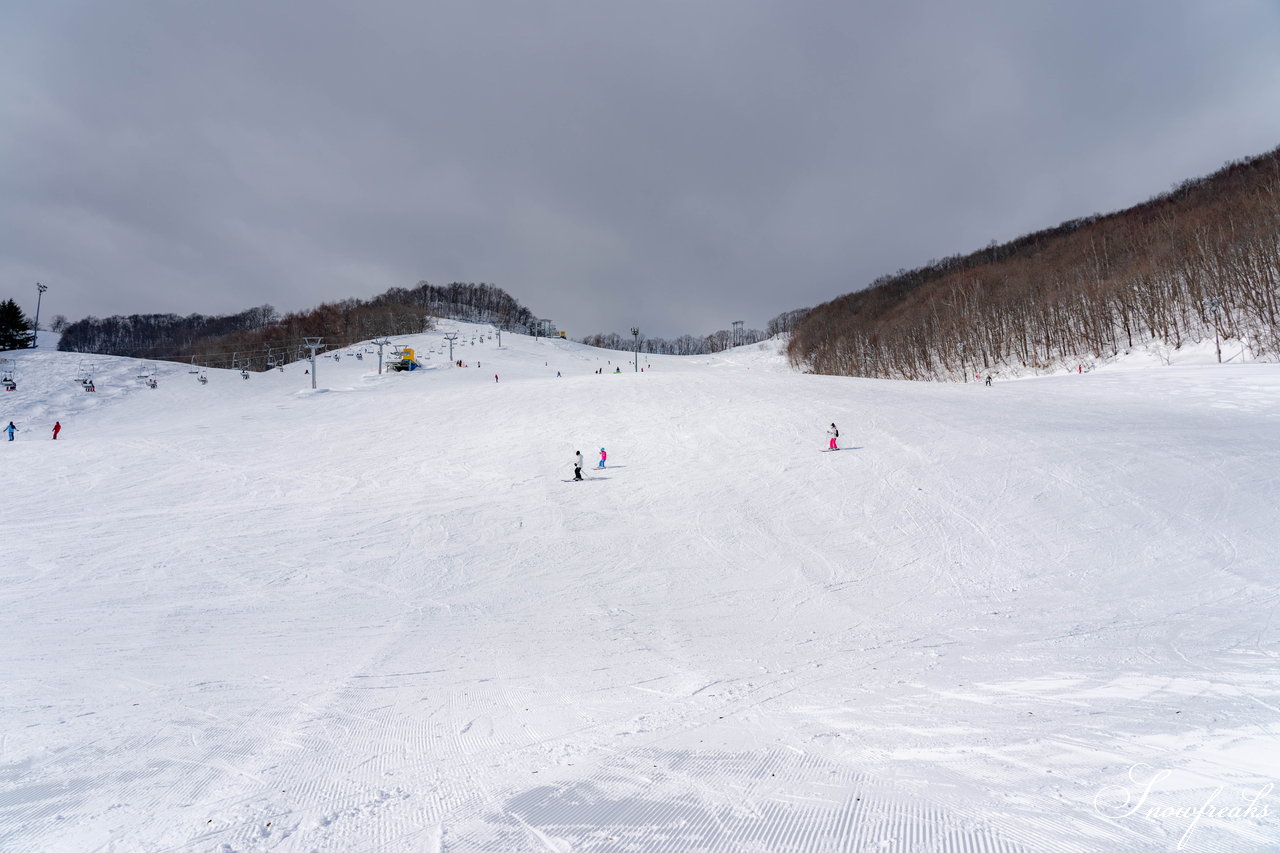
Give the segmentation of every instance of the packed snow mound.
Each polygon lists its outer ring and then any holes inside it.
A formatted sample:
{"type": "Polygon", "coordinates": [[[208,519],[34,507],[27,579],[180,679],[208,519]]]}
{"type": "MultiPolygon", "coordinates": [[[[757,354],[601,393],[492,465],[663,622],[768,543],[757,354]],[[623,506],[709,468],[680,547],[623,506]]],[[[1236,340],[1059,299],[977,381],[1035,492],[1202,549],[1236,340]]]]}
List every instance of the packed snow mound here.
{"type": "Polygon", "coordinates": [[[11,629],[2,648],[0,848],[7,850],[908,851],[1272,850],[1280,843],[1275,784],[1280,526],[1280,366],[1168,366],[982,384],[917,384],[799,375],[772,343],[701,357],[634,356],[560,340],[532,339],[459,323],[394,342],[414,349],[420,370],[378,372],[376,348],[366,344],[253,375],[131,360],[37,350],[13,354],[18,390],[0,394],[0,420],[22,430],[0,446],[7,470],[0,589],[11,629]],[[577,450],[587,458],[586,481],[570,483],[577,450]],[[830,423],[838,425],[840,451],[825,451],[830,423]]]}

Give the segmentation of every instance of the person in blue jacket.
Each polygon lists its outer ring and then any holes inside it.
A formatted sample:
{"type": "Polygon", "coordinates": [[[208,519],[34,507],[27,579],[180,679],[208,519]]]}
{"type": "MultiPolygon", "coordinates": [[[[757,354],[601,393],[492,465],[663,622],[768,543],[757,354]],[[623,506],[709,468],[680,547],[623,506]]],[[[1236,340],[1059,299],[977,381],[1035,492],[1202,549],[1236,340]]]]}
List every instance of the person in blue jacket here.
{"type": "Polygon", "coordinates": [[[11,420],[8,425],[4,430],[8,433],[8,440],[13,442],[15,432],[19,430],[11,420]]]}

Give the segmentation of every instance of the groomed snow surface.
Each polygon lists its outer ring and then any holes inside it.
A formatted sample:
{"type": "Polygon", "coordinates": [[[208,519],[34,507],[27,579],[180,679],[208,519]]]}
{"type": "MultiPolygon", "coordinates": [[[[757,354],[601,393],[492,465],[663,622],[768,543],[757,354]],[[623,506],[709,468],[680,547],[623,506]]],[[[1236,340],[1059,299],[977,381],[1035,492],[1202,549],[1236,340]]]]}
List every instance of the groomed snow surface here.
{"type": "Polygon", "coordinates": [[[38,350],[14,353],[18,391],[0,394],[0,421],[22,430],[3,441],[0,848],[7,851],[945,851],[1262,851],[1280,848],[1280,513],[1280,366],[1161,366],[981,384],[916,384],[800,375],[788,369],[772,343],[698,358],[643,357],[637,374],[626,354],[512,335],[481,340],[481,328],[454,323],[465,368],[448,367],[439,331],[396,341],[430,352],[420,372],[376,375],[376,355],[320,359],[317,392],[300,362],[262,375],[210,370],[204,386],[182,365],[162,364],[148,389],[146,362],[38,350]],[[609,466],[570,483],[575,449],[594,467],[603,445],[609,466]],[[842,450],[823,453],[834,420],[842,450]],[[90,369],[98,391],[86,394],[77,381],[90,369]]]}

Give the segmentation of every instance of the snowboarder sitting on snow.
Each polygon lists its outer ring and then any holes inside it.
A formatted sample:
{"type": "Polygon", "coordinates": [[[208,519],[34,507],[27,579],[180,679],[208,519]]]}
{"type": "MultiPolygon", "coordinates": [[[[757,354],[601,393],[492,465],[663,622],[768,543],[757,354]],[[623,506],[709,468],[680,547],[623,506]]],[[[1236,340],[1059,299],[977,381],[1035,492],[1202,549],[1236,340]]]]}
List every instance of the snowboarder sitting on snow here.
{"type": "Polygon", "coordinates": [[[14,441],[14,433],[19,430],[11,420],[8,425],[4,430],[8,433],[8,441],[14,441]]]}
{"type": "Polygon", "coordinates": [[[583,462],[583,456],[580,451],[576,451],[573,462],[575,476],[574,477],[575,482],[583,480],[582,474],[583,462]]]}
{"type": "Polygon", "coordinates": [[[837,439],[839,434],[835,424],[832,423],[827,432],[829,439],[829,450],[838,450],[837,439]]]}

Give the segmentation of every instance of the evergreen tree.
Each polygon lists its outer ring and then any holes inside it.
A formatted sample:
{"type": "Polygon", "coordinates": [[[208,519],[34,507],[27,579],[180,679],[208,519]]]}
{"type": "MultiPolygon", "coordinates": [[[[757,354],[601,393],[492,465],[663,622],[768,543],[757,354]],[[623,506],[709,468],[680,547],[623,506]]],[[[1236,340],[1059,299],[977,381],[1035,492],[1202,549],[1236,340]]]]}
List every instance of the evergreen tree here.
{"type": "Polygon", "coordinates": [[[34,335],[31,329],[32,325],[16,302],[11,298],[0,303],[0,351],[29,348],[33,345],[34,335]]]}

